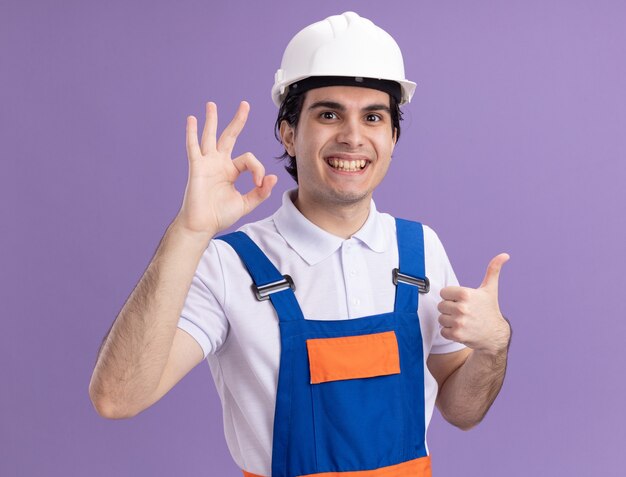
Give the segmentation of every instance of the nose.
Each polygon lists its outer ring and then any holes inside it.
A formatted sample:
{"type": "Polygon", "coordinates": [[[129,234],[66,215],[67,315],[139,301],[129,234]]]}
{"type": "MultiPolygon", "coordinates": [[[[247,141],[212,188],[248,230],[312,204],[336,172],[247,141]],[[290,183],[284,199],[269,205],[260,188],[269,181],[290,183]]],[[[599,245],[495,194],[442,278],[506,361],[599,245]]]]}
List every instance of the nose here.
{"type": "Polygon", "coordinates": [[[351,148],[356,148],[363,145],[364,138],[362,128],[362,126],[357,118],[345,118],[340,125],[337,137],[337,141],[350,147],[351,148]]]}

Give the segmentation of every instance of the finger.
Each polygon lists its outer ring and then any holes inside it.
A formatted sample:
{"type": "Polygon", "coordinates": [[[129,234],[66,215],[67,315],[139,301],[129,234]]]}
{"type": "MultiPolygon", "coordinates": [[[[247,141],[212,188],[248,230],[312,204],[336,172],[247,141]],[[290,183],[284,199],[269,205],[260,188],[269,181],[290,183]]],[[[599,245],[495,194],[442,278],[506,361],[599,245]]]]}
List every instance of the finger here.
{"type": "Polygon", "coordinates": [[[261,187],[263,179],[265,175],[265,169],[263,165],[252,153],[248,152],[237,157],[232,161],[233,165],[236,167],[240,174],[247,170],[251,172],[253,176],[254,183],[257,187],[261,187]]]}
{"type": "Polygon", "coordinates": [[[208,102],[206,105],[206,117],[201,140],[201,150],[203,155],[205,155],[216,148],[216,136],[218,119],[217,112],[217,108],[216,104],[212,102],[208,102]]]}
{"type": "Polygon", "coordinates": [[[235,115],[231,121],[221,134],[217,144],[217,150],[221,152],[231,152],[234,147],[237,138],[244,126],[248,117],[249,105],[246,101],[242,101],[239,106],[235,115]]]}
{"type": "Polygon", "coordinates": [[[448,315],[458,314],[458,303],[453,301],[448,300],[444,300],[438,303],[437,307],[438,311],[443,314],[448,315]]]}
{"type": "Polygon", "coordinates": [[[441,298],[445,300],[456,301],[464,301],[470,298],[472,290],[466,287],[456,286],[449,286],[441,289],[440,294],[441,298]]]}
{"type": "Polygon", "coordinates": [[[439,315],[438,320],[439,324],[445,328],[452,328],[455,323],[455,319],[448,315],[442,314],[443,315],[439,315]]]}
{"type": "Polygon", "coordinates": [[[199,144],[198,146],[197,125],[197,119],[193,116],[188,116],[186,126],[186,142],[187,154],[189,159],[198,155],[201,154],[199,144]]]}
{"type": "Polygon", "coordinates": [[[489,264],[484,278],[479,288],[484,288],[489,287],[497,290],[499,277],[503,264],[507,262],[511,257],[506,253],[501,253],[492,259],[489,264]]]}
{"type": "Polygon", "coordinates": [[[243,196],[245,207],[245,213],[247,214],[253,210],[261,203],[269,197],[273,188],[277,182],[278,179],[276,175],[268,175],[263,177],[261,186],[255,188],[243,196]]]}
{"type": "Polygon", "coordinates": [[[444,327],[440,329],[440,331],[441,335],[446,339],[457,342],[461,342],[461,338],[460,338],[458,330],[457,330],[453,328],[444,327]]]}

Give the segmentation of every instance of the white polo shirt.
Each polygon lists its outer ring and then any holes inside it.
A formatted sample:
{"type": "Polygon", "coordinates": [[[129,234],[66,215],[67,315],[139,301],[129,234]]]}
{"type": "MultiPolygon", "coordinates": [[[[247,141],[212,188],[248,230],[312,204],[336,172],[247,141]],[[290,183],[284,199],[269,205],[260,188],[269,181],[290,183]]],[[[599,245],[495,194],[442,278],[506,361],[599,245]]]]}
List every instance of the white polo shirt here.
{"type": "MultiPolygon", "coordinates": [[[[269,301],[258,302],[251,289],[252,280],[238,256],[230,246],[221,240],[212,240],[203,255],[195,273],[178,325],[198,341],[209,364],[222,404],[226,441],[235,463],[243,470],[260,475],[271,475],[272,436],[280,353],[280,337],[277,314],[269,301]]],[[[394,217],[377,211],[372,200],[369,216],[362,228],[349,239],[334,236],[308,221],[291,202],[294,190],[285,192],[282,205],[271,217],[240,227],[265,253],[282,274],[290,274],[296,285],[295,294],[306,319],[326,320],[349,319],[390,312],[394,309],[395,287],[392,282],[392,269],[398,267],[398,252],[394,217]]],[[[431,418],[437,392],[437,383],[427,370],[426,359],[429,353],[447,353],[463,349],[463,345],[446,340],[441,336],[437,309],[440,288],[458,283],[442,244],[433,230],[424,225],[425,259],[426,273],[431,285],[430,293],[420,296],[419,311],[424,353],[426,427],[431,418]]]]}

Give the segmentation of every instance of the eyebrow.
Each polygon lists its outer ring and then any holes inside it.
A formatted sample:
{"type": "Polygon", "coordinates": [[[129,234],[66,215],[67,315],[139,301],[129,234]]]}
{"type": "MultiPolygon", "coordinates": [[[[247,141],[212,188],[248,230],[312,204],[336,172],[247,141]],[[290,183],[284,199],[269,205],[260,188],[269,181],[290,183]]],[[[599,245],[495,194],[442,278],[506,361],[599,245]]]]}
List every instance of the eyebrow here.
{"type": "MultiPolygon", "coordinates": [[[[340,103],[332,101],[328,101],[322,100],[323,101],[318,101],[310,105],[308,109],[312,110],[320,108],[325,108],[337,110],[342,112],[346,110],[345,106],[340,103]]],[[[362,108],[362,112],[384,111],[390,114],[392,113],[388,105],[382,104],[372,104],[362,108]]]]}

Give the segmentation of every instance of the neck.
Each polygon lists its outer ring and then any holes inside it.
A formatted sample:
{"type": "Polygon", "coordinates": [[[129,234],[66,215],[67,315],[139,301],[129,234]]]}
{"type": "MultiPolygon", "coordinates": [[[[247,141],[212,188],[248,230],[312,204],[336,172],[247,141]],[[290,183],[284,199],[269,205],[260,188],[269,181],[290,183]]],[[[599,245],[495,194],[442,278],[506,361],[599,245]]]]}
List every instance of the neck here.
{"type": "Polygon", "coordinates": [[[318,203],[313,199],[305,199],[298,191],[294,201],[296,208],[310,221],[327,232],[345,239],[349,238],[361,228],[369,216],[371,195],[359,201],[353,203],[339,204],[334,203],[331,207],[326,203],[318,203]]]}

